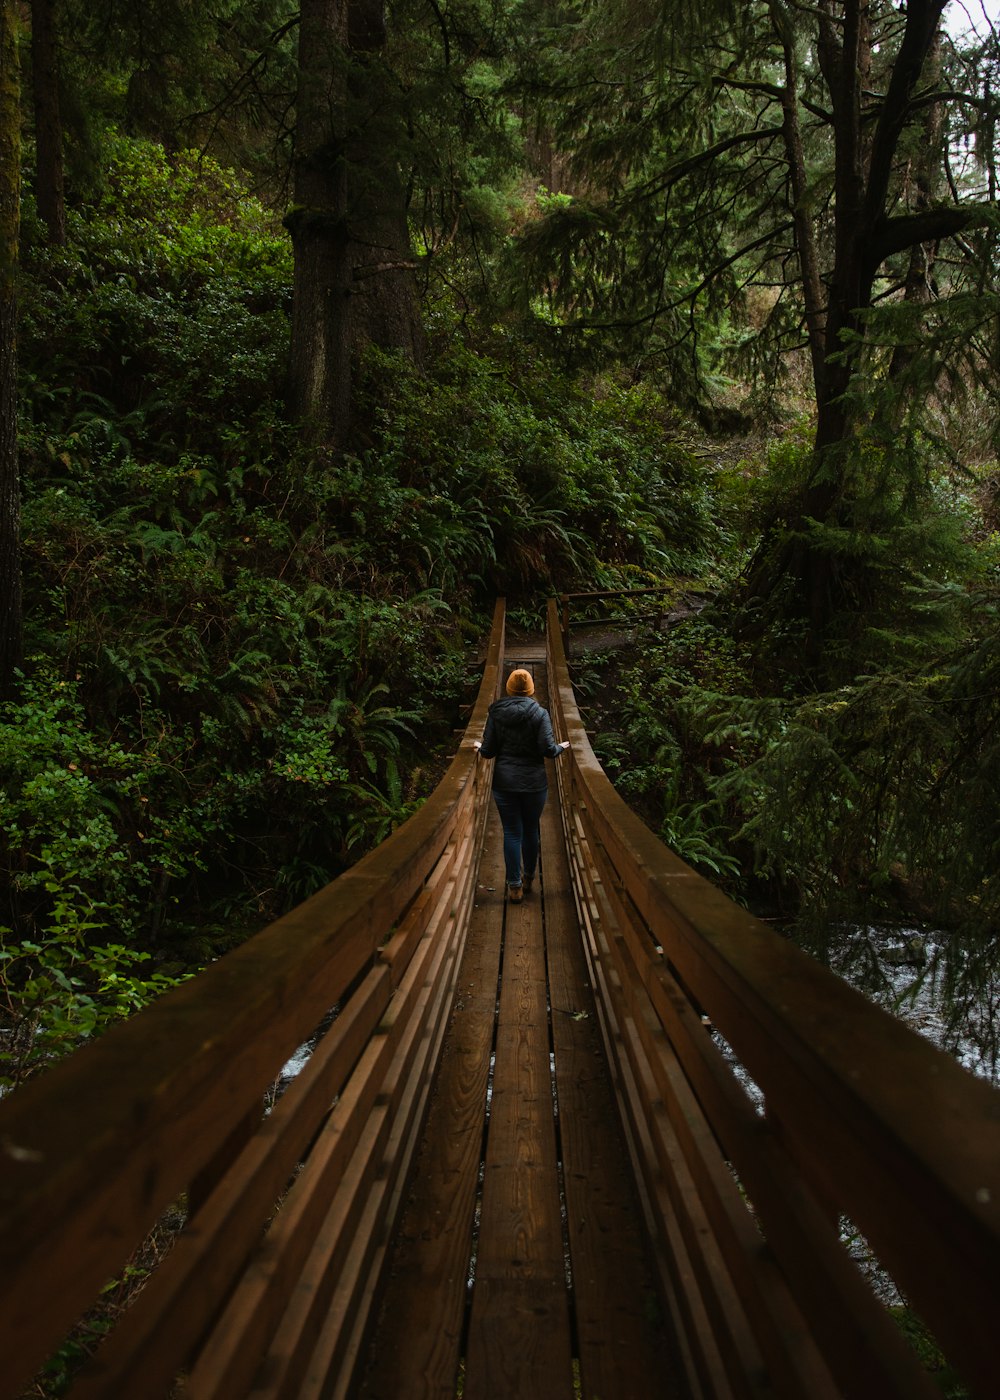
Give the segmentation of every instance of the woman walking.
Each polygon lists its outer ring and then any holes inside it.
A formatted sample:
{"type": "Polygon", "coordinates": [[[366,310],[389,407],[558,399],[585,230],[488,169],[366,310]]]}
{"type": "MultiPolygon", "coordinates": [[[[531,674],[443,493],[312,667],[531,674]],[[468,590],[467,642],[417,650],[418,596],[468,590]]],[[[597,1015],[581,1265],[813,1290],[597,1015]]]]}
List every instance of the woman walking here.
{"type": "Polygon", "coordinates": [[[506,696],[491,704],[479,750],[483,758],[496,758],[491,791],[502,823],[506,882],[509,901],[518,904],[531,889],[538,863],[540,835],[539,825],[548,790],[544,759],[557,757],[570,746],[568,742],[555,742],[549,714],[534,698],[534,682],[528,670],[515,669],[506,680],[506,696]]]}

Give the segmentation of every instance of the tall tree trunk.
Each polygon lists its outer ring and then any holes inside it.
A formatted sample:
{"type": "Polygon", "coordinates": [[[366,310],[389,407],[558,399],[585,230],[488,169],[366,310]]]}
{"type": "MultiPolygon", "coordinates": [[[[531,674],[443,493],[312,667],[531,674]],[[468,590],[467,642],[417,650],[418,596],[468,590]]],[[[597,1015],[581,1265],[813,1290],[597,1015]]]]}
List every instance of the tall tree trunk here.
{"type": "Polygon", "coordinates": [[[354,64],[352,85],[358,118],[351,133],[348,166],[351,189],[350,223],[352,267],[352,342],[356,350],[373,343],[383,349],[401,351],[409,358],[419,362],[424,349],[414,281],[415,260],[410,246],[405,193],[397,153],[403,132],[398,118],[387,104],[374,112],[371,93],[379,88],[366,79],[387,41],[383,0],[350,0],[349,41],[354,64]]]}
{"type": "Polygon", "coordinates": [[[63,149],[58,56],[55,19],[55,0],[31,0],[31,61],[37,164],[35,191],[39,215],[47,228],[50,241],[58,246],[66,243],[63,149]]]}
{"type": "MultiPolygon", "coordinates": [[[[945,0],[908,0],[904,32],[875,122],[866,126],[862,119],[862,99],[869,82],[872,57],[869,0],[819,0],[814,11],[818,21],[816,53],[829,96],[834,136],[834,257],[830,275],[824,280],[825,305],[808,315],[817,415],[810,477],[793,512],[762,545],[748,581],[748,596],[758,603],[768,597],[789,577],[794,581],[808,624],[806,654],[813,662],[819,657],[828,627],[838,609],[851,604],[838,570],[842,563],[810,533],[810,521],[849,529],[852,524],[851,485],[845,475],[849,445],[857,425],[850,395],[862,367],[865,322],[878,269],[888,254],[917,243],[917,234],[896,245],[889,208],[890,183],[902,133],[910,116],[910,99],[935,39],[945,0]]],[[[795,87],[793,32],[781,0],[771,0],[770,15],[785,48],[785,143],[790,165],[797,241],[807,304],[816,299],[817,283],[810,271],[812,230],[801,214],[802,173],[798,166],[794,115],[789,110],[795,87]]],[[[946,217],[957,226],[957,210],[936,220],[942,226],[946,217]]]]}
{"type": "Polygon", "coordinates": [[[378,85],[371,82],[372,68],[386,41],[383,0],[302,0],[300,27],[298,107],[294,172],[294,206],[286,221],[292,237],[295,264],[289,397],[291,412],[310,426],[315,443],[333,447],[342,445],[350,424],[352,355],[369,342],[419,359],[422,348],[402,180],[397,166],[397,126],[378,100],[378,85]]]}
{"type": "Polygon", "coordinates": [[[0,699],[13,695],[16,670],[22,660],[22,608],[20,554],[20,492],[17,446],[16,357],[16,284],[20,215],[20,105],[15,0],[0,0],[0,699]]]}
{"type": "MultiPolygon", "coordinates": [[[[848,416],[844,399],[855,367],[844,338],[858,330],[860,314],[870,301],[871,277],[865,286],[864,251],[870,231],[861,219],[865,204],[861,101],[863,74],[869,64],[866,0],[850,0],[841,7],[823,0],[819,25],[818,57],[833,108],[835,213],[834,228],[834,267],[828,290],[828,309],[825,328],[823,383],[817,385],[817,427],[815,447],[818,460],[848,436],[848,416]],[[841,23],[835,24],[834,10],[842,8],[841,23]]],[[[824,463],[819,461],[820,476],[829,475],[824,463]]]]}
{"type": "MultiPolygon", "coordinates": [[[[843,444],[855,427],[845,398],[859,369],[865,312],[870,308],[874,281],[885,252],[880,234],[887,224],[892,173],[901,136],[910,117],[910,98],[929,57],[937,55],[939,22],[947,0],[908,0],[904,31],[867,148],[863,135],[860,100],[872,65],[870,14],[867,0],[848,0],[843,5],[821,0],[818,53],[833,109],[835,138],[835,259],[829,286],[829,309],[826,323],[825,382],[817,396],[818,414],[815,444],[819,479],[831,475],[824,458],[843,444]]],[[[819,490],[818,501],[829,500],[829,491],[819,490]]]]}
{"type": "MultiPolygon", "coordinates": [[[[926,109],[923,121],[923,139],[912,161],[910,206],[917,212],[925,213],[932,208],[936,197],[944,119],[943,103],[935,102],[926,109]]],[[[933,273],[937,250],[934,242],[917,242],[911,247],[903,293],[904,301],[915,306],[928,306],[931,302],[933,273]]],[[[888,372],[890,380],[899,379],[914,359],[913,340],[908,342],[901,341],[895,345],[888,372]]],[[[934,39],[927,60],[928,76],[939,82],[941,71],[941,37],[939,32],[934,39]]],[[[901,402],[894,415],[897,427],[903,416],[901,402]]],[[[991,190],[990,199],[995,199],[995,191],[991,190]]]]}
{"type": "Polygon", "coordinates": [[[316,441],[338,446],[349,425],[351,340],[350,331],[351,268],[348,253],[347,210],[347,165],[345,152],[347,0],[301,0],[298,85],[294,170],[294,206],[286,221],[293,243],[294,271],[289,403],[292,414],[306,424],[316,441]]]}
{"type": "Polygon", "coordinates": [[[782,47],[786,81],[782,92],[783,137],[788,164],[796,245],[802,281],[803,301],[814,386],[818,397],[825,375],[826,294],[822,282],[814,224],[810,207],[805,155],[799,118],[799,69],[796,51],[796,31],[794,22],[781,0],[770,0],[771,21],[782,47]]]}

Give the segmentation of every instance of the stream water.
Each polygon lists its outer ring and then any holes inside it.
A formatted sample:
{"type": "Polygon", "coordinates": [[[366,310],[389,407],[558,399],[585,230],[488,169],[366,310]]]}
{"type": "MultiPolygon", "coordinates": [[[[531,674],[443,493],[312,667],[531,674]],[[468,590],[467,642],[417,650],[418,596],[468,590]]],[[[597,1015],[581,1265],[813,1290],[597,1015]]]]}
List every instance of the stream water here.
{"type": "MultiPolygon", "coordinates": [[[[961,1005],[960,1013],[949,1012],[944,986],[945,961],[939,936],[924,930],[872,927],[847,929],[830,963],[832,969],[875,1002],[954,1057],[972,1073],[1000,1087],[1000,976],[994,975],[961,1005]]],[[[880,1266],[863,1235],[851,1221],[842,1216],[839,1229],[844,1246],[873,1289],[888,1307],[905,1303],[890,1277],[880,1266]]],[[[764,1113],[764,1095],[717,1031],[712,1034],[758,1113],[764,1113]]]]}
{"type": "MultiPolygon", "coordinates": [[[[943,947],[935,934],[917,929],[868,927],[848,929],[830,958],[831,969],[874,1002],[959,1061],[967,1070],[1000,1088],[1000,975],[994,975],[955,1011],[949,1010],[946,994],[943,947]]],[[[764,1112],[764,1096],[718,1031],[713,1030],[713,1036],[758,1112],[764,1112]]]]}
{"type": "Polygon", "coordinates": [[[831,959],[831,968],[874,1001],[954,1057],[973,1073],[1000,1087],[1000,975],[994,974],[950,1011],[945,988],[947,975],[945,952],[940,936],[926,930],[872,927],[850,930],[841,950],[831,959]]]}

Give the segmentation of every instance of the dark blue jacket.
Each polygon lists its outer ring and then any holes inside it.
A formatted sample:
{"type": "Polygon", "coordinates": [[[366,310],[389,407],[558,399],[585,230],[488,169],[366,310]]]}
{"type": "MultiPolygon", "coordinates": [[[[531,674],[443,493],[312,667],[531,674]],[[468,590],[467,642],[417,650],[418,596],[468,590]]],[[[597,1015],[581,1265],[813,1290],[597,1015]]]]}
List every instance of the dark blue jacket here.
{"type": "Polygon", "coordinates": [[[548,788],[544,761],[546,757],[555,758],[563,751],[554,738],[549,714],[531,696],[506,696],[494,702],[489,709],[480,752],[483,758],[496,758],[492,786],[499,791],[536,791],[548,788]]]}

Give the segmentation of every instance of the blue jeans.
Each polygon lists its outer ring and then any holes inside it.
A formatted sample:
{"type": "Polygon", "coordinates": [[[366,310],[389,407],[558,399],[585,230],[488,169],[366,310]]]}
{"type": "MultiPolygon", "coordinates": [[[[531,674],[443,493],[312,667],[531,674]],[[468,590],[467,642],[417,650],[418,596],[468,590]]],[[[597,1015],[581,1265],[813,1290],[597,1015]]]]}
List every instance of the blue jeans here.
{"type": "Polygon", "coordinates": [[[547,797],[547,787],[539,790],[510,792],[493,789],[493,797],[498,810],[503,830],[503,846],[507,885],[521,886],[522,881],[522,863],[525,877],[533,877],[537,868],[540,839],[539,822],[547,797]]]}

